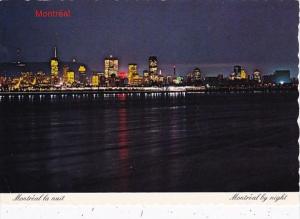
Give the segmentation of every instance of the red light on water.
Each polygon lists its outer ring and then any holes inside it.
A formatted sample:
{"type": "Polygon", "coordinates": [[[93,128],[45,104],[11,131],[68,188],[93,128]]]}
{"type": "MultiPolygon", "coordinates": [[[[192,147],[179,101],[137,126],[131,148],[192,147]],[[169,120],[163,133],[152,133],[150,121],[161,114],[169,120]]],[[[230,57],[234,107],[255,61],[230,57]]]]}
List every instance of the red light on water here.
{"type": "Polygon", "coordinates": [[[118,100],[121,101],[125,101],[127,96],[127,95],[123,93],[121,94],[116,94],[118,100]]]}

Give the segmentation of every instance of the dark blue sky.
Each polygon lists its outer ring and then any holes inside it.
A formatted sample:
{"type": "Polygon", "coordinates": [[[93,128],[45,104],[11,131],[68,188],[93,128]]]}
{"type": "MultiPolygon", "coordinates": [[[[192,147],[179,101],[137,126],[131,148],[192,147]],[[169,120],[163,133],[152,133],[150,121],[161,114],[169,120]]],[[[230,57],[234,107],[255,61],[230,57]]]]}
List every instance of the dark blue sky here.
{"type": "Polygon", "coordinates": [[[8,1],[0,3],[0,62],[16,61],[16,49],[21,47],[21,56],[24,61],[47,61],[51,55],[51,48],[57,44],[60,59],[68,61],[75,57],[80,61],[89,65],[91,69],[102,70],[103,66],[103,58],[111,54],[120,58],[121,69],[126,70],[128,62],[137,62],[140,71],[146,68],[148,56],[154,55],[158,56],[159,66],[163,72],[172,72],[172,65],[176,64],[178,72],[184,74],[197,66],[208,75],[214,75],[218,73],[229,74],[232,70],[232,64],[242,64],[250,73],[255,68],[260,68],[265,73],[270,73],[277,69],[290,69],[293,75],[298,73],[298,2],[294,0],[260,0],[228,0],[224,1],[216,0],[201,1],[197,0],[118,0],[84,0],[39,2],[35,1],[24,2],[8,1]],[[35,9],[70,9],[72,13],[72,18],[34,18],[35,9]]]}

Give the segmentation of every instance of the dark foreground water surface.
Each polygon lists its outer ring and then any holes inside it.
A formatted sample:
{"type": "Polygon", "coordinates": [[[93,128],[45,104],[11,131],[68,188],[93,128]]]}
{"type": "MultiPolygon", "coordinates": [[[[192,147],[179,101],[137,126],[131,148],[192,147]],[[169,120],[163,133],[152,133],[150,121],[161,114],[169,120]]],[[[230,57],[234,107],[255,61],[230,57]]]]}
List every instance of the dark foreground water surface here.
{"type": "Polygon", "coordinates": [[[0,102],[0,161],[1,175],[0,192],[217,192],[240,191],[298,191],[298,132],[297,119],[298,115],[297,92],[292,93],[222,94],[138,94],[60,95],[52,96],[48,95],[7,96],[2,96],[0,102]]]}

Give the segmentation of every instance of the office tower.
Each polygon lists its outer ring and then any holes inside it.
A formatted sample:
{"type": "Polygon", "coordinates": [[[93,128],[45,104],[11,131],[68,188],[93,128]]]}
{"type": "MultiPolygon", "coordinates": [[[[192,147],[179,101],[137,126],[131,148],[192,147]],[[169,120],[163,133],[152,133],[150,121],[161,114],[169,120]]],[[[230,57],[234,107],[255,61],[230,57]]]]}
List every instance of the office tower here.
{"type": "Polygon", "coordinates": [[[73,71],[68,70],[67,73],[67,80],[66,81],[67,85],[71,85],[70,86],[75,82],[75,72],[73,71]]]}
{"type": "Polygon", "coordinates": [[[254,80],[260,83],[262,80],[261,72],[257,69],[255,69],[253,73],[253,80],[254,80]]]}
{"type": "Polygon", "coordinates": [[[108,78],[113,76],[113,77],[117,76],[118,71],[119,67],[119,61],[116,57],[115,59],[111,54],[110,57],[106,58],[105,57],[104,64],[104,69],[105,77],[108,78]]]}
{"type": "Polygon", "coordinates": [[[201,73],[200,69],[196,67],[193,71],[193,74],[192,74],[194,78],[192,78],[196,81],[200,81],[201,79],[201,73]]]}
{"type": "Polygon", "coordinates": [[[91,80],[91,85],[94,87],[98,87],[100,85],[100,81],[99,74],[95,73],[93,73],[91,80]]]}
{"type": "Polygon", "coordinates": [[[63,83],[66,84],[67,84],[68,78],[68,74],[67,74],[69,70],[69,67],[66,65],[64,65],[63,68],[62,73],[63,71],[63,83]]]}
{"type": "Polygon", "coordinates": [[[132,64],[128,64],[128,81],[130,85],[131,83],[136,76],[138,76],[137,69],[137,64],[136,64],[130,63],[132,64]]]}
{"type": "Polygon", "coordinates": [[[149,60],[149,71],[150,75],[157,75],[158,73],[158,61],[156,56],[150,56],[148,62],[149,60]]]}
{"type": "Polygon", "coordinates": [[[57,50],[55,46],[54,49],[54,56],[55,57],[51,58],[50,62],[51,74],[51,82],[52,84],[56,84],[58,82],[59,66],[59,61],[57,55],[57,50]]]}
{"type": "Polygon", "coordinates": [[[87,85],[87,78],[86,67],[84,65],[80,65],[78,69],[79,76],[79,80],[80,84],[84,86],[87,85]]]}
{"type": "Polygon", "coordinates": [[[240,79],[241,75],[241,66],[237,65],[235,65],[234,68],[234,77],[240,79]]]}
{"type": "Polygon", "coordinates": [[[246,72],[245,69],[241,69],[240,75],[240,79],[247,79],[248,77],[246,72]]]}

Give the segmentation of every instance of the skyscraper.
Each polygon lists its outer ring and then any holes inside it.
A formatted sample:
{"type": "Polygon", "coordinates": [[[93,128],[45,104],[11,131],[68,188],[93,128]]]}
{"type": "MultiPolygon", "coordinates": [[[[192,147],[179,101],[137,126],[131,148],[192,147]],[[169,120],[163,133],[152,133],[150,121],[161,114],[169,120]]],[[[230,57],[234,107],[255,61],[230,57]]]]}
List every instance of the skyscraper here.
{"type": "Polygon", "coordinates": [[[241,66],[237,65],[235,65],[234,68],[234,77],[236,78],[240,78],[241,76],[241,68],[242,70],[241,66]]]}
{"type": "Polygon", "coordinates": [[[84,65],[80,65],[78,69],[79,75],[79,80],[80,84],[84,86],[87,85],[87,78],[86,67],[84,65]]]}
{"type": "Polygon", "coordinates": [[[261,72],[257,69],[255,69],[253,73],[253,80],[254,80],[260,83],[262,80],[261,72]]]}
{"type": "Polygon", "coordinates": [[[148,62],[149,60],[149,71],[150,75],[157,75],[158,73],[158,61],[156,56],[150,56],[148,62]]]}
{"type": "Polygon", "coordinates": [[[72,86],[75,81],[75,72],[73,71],[68,70],[67,73],[67,83],[66,84],[70,86],[72,86]]]}
{"type": "Polygon", "coordinates": [[[118,71],[119,67],[119,60],[111,55],[109,56],[111,57],[105,58],[104,63],[104,73],[106,78],[113,76],[117,76],[118,71]]]}
{"type": "Polygon", "coordinates": [[[134,77],[138,76],[137,68],[137,64],[131,63],[132,64],[128,64],[128,81],[130,85],[132,81],[133,81],[134,77]]]}
{"type": "Polygon", "coordinates": [[[195,81],[200,81],[201,79],[201,72],[199,68],[197,66],[193,71],[193,76],[195,81]]]}
{"type": "Polygon", "coordinates": [[[248,77],[246,72],[245,69],[241,69],[240,75],[240,79],[247,79],[248,77]]]}
{"type": "Polygon", "coordinates": [[[51,58],[50,62],[51,74],[51,82],[52,84],[56,84],[58,81],[59,65],[59,61],[57,57],[57,50],[55,46],[54,49],[54,56],[55,57],[51,58]]]}
{"type": "Polygon", "coordinates": [[[98,74],[97,73],[93,73],[91,80],[91,85],[94,87],[98,87],[100,84],[100,79],[98,74]]]}
{"type": "Polygon", "coordinates": [[[68,74],[67,74],[69,70],[69,67],[66,65],[64,65],[63,68],[62,73],[63,71],[63,83],[66,84],[67,84],[68,80],[68,74]]]}

